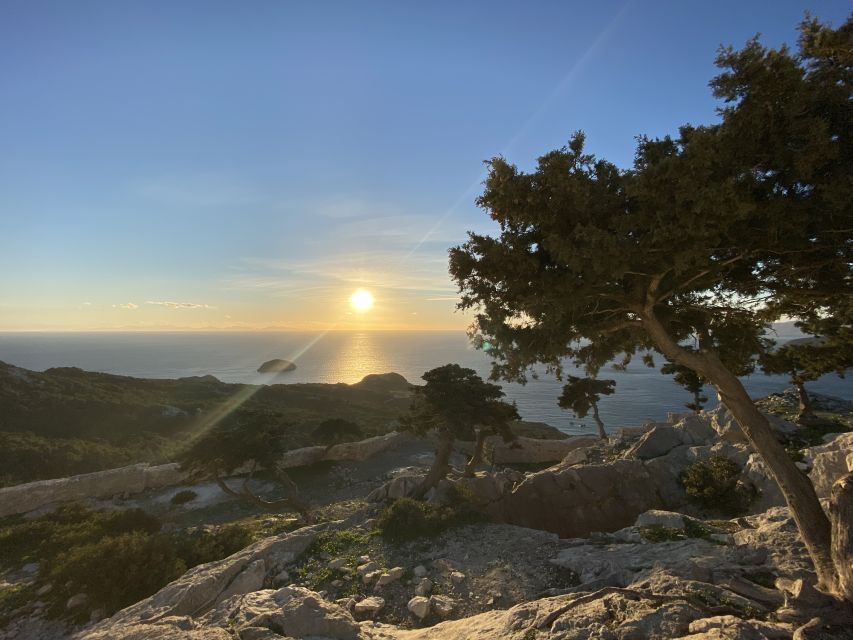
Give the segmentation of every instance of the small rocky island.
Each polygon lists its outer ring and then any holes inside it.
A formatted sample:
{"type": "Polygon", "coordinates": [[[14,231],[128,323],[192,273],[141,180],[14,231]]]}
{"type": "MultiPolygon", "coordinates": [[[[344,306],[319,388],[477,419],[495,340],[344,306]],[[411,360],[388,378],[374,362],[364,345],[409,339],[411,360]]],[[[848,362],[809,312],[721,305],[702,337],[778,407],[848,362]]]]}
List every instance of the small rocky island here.
{"type": "Polygon", "coordinates": [[[282,359],[273,359],[263,363],[257,370],[260,373],[279,373],[292,371],[296,369],[296,365],[290,361],[282,359]]]}

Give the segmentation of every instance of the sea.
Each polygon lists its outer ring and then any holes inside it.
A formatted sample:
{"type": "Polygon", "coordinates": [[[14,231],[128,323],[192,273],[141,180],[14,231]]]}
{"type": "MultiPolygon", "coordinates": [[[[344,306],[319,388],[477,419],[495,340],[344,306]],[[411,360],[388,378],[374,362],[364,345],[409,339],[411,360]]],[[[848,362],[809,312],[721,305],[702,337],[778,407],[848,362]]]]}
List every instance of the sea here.
{"type": "MultiPolygon", "coordinates": [[[[231,332],[194,332],[0,333],[0,361],[36,371],[59,366],[145,378],[171,378],[212,375],[225,382],[261,384],[294,383],[355,383],[368,374],[397,372],[418,385],[425,371],[452,362],[475,370],[485,378],[491,372],[489,355],[472,347],[464,331],[412,332],[352,331],[318,332],[231,332]],[[296,370],[282,374],[258,374],[260,364],[276,357],[295,362],[296,370]]],[[[608,430],[666,419],[667,412],[682,412],[692,396],[656,369],[648,368],[637,359],[623,372],[606,365],[598,377],[616,380],[615,395],[603,397],[599,404],[601,416],[608,430]]],[[[502,383],[508,399],[515,402],[523,419],[549,424],[571,435],[595,432],[591,419],[582,420],[557,405],[562,383],[542,371],[537,379],[530,379],[527,384],[502,383]]],[[[755,374],[742,379],[753,398],[784,390],[789,384],[787,377],[755,374]]],[[[807,385],[808,390],[853,400],[853,382],[829,374],[807,385]]],[[[705,393],[709,398],[708,409],[716,405],[715,393],[709,386],[705,393]]],[[[796,337],[796,332],[779,333],[779,342],[796,337]]],[[[569,365],[566,372],[582,376],[569,365]]],[[[664,360],[659,355],[656,360],[658,369],[664,360]]]]}

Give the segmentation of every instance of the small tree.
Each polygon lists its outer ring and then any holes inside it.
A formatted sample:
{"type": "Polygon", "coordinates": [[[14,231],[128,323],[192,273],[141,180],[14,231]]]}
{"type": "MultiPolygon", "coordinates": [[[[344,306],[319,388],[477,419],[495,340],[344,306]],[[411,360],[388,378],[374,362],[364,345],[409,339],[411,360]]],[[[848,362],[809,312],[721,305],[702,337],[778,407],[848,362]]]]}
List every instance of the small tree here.
{"type": "Polygon", "coordinates": [[[797,391],[799,406],[796,421],[803,425],[813,424],[820,421],[813,412],[811,400],[805,387],[806,382],[815,380],[825,374],[834,372],[843,378],[847,368],[853,366],[853,345],[849,343],[829,343],[818,338],[792,341],[774,350],[763,353],[760,359],[761,368],[765,373],[787,375],[797,391]]]}
{"type": "Polygon", "coordinates": [[[598,402],[601,396],[613,394],[616,382],[612,380],[601,380],[589,377],[583,378],[572,376],[567,376],[567,383],[563,388],[559,401],[559,407],[572,410],[578,418],[582,419],[587,416],[591,408],[594,421],[597,426],[600,438],[607,439],[607,435],[604,424],[600,418],[598,408],[598,402]]]}
{"type": "Polygon", "coordinates": [[[703,393],[705,382],[700,375],[690,368],[670,362],[661,366],[661,373],[665,375],[671,375],[676,383],[693,395],[693,401],[685,404],[686,407],[696,413],[700,413],[708,399],[703,393]]]}
{"type": "Polygon", "coordinates": [[[506,441],[513,439],[508,423],[519,416],[514,406],[500,400],[505,395],[499,385],[485,382],[474,370],[454,364],[448,364],[423,373],[422,379],[426,381],[426,385],[416,388],[413,402],[409,412],[402,420],[405,427],[421,435],[433,429],[438,433],[439,442],[435,459],[424,480],[414,493],[414,497],[420,498],[446,476],[449,470],[449,459],[455,440],[473,438],[475,442],[474,451],[466,467],[466,474],[472,474],[474,466],[481,460],[485,437],[490,433],[500,433],[506,441]]]}
{"type": "Polygon", "coordinates": [[[280,423],[280,415],[264,412],[243,410],[233,414],[226,421],[215,426],[199,438],[178,457],[182,468],[199,478],[212,478],[226,494],[245,500],[268,511],[294,510],[305,518],[310,520],[310,506],[300,497],[298,488],[286,472],[277,466],[287,447],[287,434],[289,425],[280,423]],[[277,500],[266,500],[252,491],[250,485],[255,473],[261,469],[272,474],[285,492],[285,497],[277,500]],[[248,464],[248,472],[243,479],[239,489],[232,488],[225,479],[225,475],[237,471],[248,464]]]}

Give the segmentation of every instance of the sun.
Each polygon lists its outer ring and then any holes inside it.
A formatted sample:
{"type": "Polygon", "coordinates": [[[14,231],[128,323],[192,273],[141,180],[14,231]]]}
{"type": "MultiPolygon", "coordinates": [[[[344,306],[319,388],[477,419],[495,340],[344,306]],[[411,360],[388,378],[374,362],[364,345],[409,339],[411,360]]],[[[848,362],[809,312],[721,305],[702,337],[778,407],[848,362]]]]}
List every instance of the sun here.
{"type": "Polygon", "coordinates": [[[374,304],[374,298],[372,294],[365,289],[358,289],[350,296],[350,306],[356,311],[362,313],[371,309],[374,304]]]}

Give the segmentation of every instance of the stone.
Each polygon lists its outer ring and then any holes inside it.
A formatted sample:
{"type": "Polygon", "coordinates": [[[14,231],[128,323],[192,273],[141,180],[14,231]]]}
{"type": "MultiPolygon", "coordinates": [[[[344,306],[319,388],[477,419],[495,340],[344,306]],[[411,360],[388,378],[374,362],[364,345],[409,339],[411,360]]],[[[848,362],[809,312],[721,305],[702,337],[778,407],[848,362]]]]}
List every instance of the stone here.
{"type": "Polygon", "coordinates": [[[451,615],[455,609],[455,601],[450,597],[442,595],[432,595],[429,599],[430,608],[440,617],[445,618],[451,615]]]}
{"type": "Polygon", "coordinates": [[[419,566],[414,567],[413,571],[414,577],[421,578],[427,575],[428,571],[425,566],[421,565],[417,565],[419,566]]]}
{"type": "Polygon", "coordinates": [[[348,558],[337,558],[330,561],[327,566],[331,570],[337,570],[345,568],[348,562],[348,558]]]}
{"type": "Polygon", "coordinates": [[[264,580],[266,573],[266,562],[262,559],[257,559],[249,564],[245,569],[237,575],[227,587],[218,597],[218,601],[224,600],[233,595],[238,595],[260,590],[263,586],[264,580]]]}
{"type": "Polygon", "coordinates": [[[281,570],[274,578],[274,583],[278,586],[284,586],[290,582],[290,573],[286,570],[281,570]]]}
{"type": "Polygon", "coordinates": [[[45,595],[51,592],[53,587],[52,583],[47,583],[42,586],[36,591],[36,595],[40,597],[45,595]]]}
{"type": "Polygon", "coordinates": [[[429,614],[430,608],[430,599],[422,596],[416,596],[411,598],[407,604],[407,609],[419,619],[423,619],[429,614]]]}
{"type": "Polygon", "coordinates": [[[593,447],[585,447],[583,448],[579,448],[569,452],[560,462],[560,466],[570,466],[578,464],[582,464],[588,461],[588,453],[593,447]]]}
{"type": "Polygon", "coordinates": [[[663,456],[677,446],[684,444],[684,439],[681,431],[671,426],[656,426],[644,434],[637,443],[628,450],[625,454],[625,458],[634,458],[644,460],[663,456]]]}
{"type": "Polygon", "coordinates": [[[395,567],[381,574],[378,578],[376,586],[381,587],[399,580],[405,574],[405,569],[401,567],[395,567]]]}
{"type": "Polygon", "coordinates": [[[466,579],[466,575],[459,571],[452,571],[449,576],[451,580],[454,584],[459,584],[466,579]]]}
{"type": "Polygon", "coordinates": [[[374,561],[368,561],[363,564],[359,565],[356,569],[356,571],[359,576],[363,576],[371,572],[376,571],[379,567],[378,563],[374,561]]]}
{"type": "Polygon", "coordinates": [[[661,510],[649,510],[640,515],[635,522],[635,527],[643,527],[660,526],[678,530],[682,530],[686,527],[685,516],[679,513],[661,510]]]}
{"type": "Polygon", "coordinates": [[[383,598],[375,596],[370,596],[358,602],[356,602],[353,609],[356,614],[365,615],[373,618],[385,605],[385,601],[383,598]]]}
{"type": "Polygon", "coordinates": [[[84,606],[88,603],[89,599],[88,595],[84,593],[78,593],[68,599],[66,603],[66,609],[73,609],[84,606]]]}
{"type": "Polygon", "coordinates": [[[826,444],[809,448],[804,451],[805,458],[811,465],[809,476],[819,497],[825,498],[829,497],[833,485],[838,479],[847,474],[850,470],[848,459],[853,455],[853,432],[837,435],[826,444]]]}
{"type": "Polygon", "coordinates": [[[431,579],[425,577],[420,580],[415,589],[415,594],[418,596],[426,596],[430,594],[434,585],[431,579]]]}

